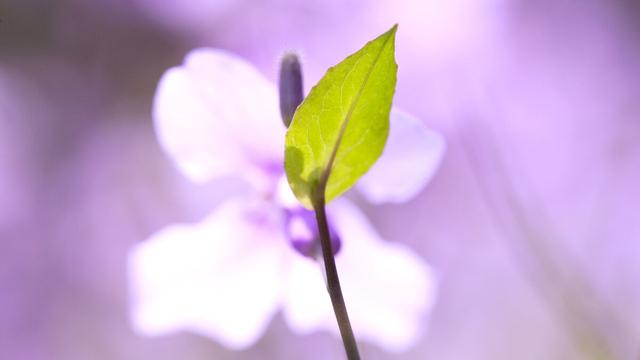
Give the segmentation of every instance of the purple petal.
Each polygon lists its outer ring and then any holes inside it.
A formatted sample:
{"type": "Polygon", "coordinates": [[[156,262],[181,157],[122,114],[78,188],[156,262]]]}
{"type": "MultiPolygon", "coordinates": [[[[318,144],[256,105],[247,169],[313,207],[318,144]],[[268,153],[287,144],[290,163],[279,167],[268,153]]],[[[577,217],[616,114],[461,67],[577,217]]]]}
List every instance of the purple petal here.
{"type": "Polygon", "coordinates": [[[193,225],[173,225],[160,231],[131,251],[129,258],[129,276],[132,289],[132,320],[135,328],[141,333],[147,335],[158,335],[185,330],[192,331],[212,338],[231,348],[243,348],[251,345],[262,335],[277,308],[281,298],[281,271],[289,252],[279,230],[280,222],[262,209],[249,209],[238,202],[227,202],[200,223],[193,225]]]}
{"type": "MultiPolygon", "coordinates": [[[[346,200],[336,200],[329,207],[335,226],[343,241],[341,252],[337,255],[336,260],[342,284],[342,288],[354,331],[358,339],[371,341],[391,351],[403,351],[419,340],[423,325],[435,299],[435,282],[433,273],[429,266],[413,252],[402,245],[382,240],[359,210],[346,200]]],[[[338,334],[338,329],[324,281],[321,268],[318,263],[299,257],[292,265],[287,296],[285,302],[284,315],[291,328],[299,333],[307,333],[317,330],[328,330],[338,334]]]]}
{"type": "Polygon", "coordinates": [[[155,97],[153,114],[158,137],[163,147],[187,176],[197,182],[208,181],[214,177],[229,174],[246,175],[256,169],[261,170],[277,165],[281,167],[285,129],[279,115],[276,88],[247,62],[225,51],[210,49],[198,49],[189,53],[183,65],[169,70],[161,78],[155,97]]]}
{"type": "MultiPolygon", "coordinates": [[[[319,233],[314,211],[309,210],[299,205],[297,207],[286,209],[285,224],[285,234],[293,248],[301,255],[314,259],[322,258],[322,251],[319,237],[319,233]]],[[[341,240],[330,223],[329,228],[333,253],[335,255],[341,250],[341,240]]]]}
{"type": "Polygon", "coordinates": [[[383,154],[370,170],[359,180],[357,187],[372,203],[393,202],[406,202],[422,190],[436,172],[442,159],[445,148],[444,138],[437,132],[427,129],[421,122],[410,115],[393,109],[391,114],[389,136],[383,154]]]}

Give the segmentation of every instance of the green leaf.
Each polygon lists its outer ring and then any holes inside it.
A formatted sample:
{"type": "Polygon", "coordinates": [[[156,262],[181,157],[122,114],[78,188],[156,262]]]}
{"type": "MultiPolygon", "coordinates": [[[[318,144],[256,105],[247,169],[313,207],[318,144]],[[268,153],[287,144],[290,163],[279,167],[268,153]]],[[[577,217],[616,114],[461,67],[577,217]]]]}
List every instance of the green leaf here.
{"type": "Polygon", "coordinates": [[[361,49],[327,71],[323,78],[313,88],[297,109],[286,135],[285,146],[285,168],[289,184],[299,201],[306,207],[311,208],[320,197],[327,203],[351,188],[362,175],[366,173],[382,153],[389,130],[389,116],[396,83],[397,65],[394,59],[396,24],[390,30],[368,43],[361,49]]]}

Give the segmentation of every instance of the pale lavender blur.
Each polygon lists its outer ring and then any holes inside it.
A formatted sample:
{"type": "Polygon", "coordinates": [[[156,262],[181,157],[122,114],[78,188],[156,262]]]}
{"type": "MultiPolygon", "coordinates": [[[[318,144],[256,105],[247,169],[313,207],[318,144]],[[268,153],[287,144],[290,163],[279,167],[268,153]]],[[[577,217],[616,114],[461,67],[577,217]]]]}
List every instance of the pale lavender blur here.
{"type": "Polygon", "coordinates": [[[128,325],[125,256],[129,247],[169,223],[199,219],[239,185],[225,181],[197,187],[183,180],[160,150],[153,133],[150,110],[156,83],[164,70],[180,63],[188,50],[198,46],[224,47],[251,60],[271,79],[276,79],[278,57],[287,49],[301,52],[308,89],[326,69],[396,22],[400,24],[397,41],[399,79],[395,104],[420,117],[427,125],[444,133],[449,145],[441,170],[423,193],[409,204],[363,207],[384,237],[408,244],[433,265],[439,276],[439,298],[423,341],[409,353],[391,356],[373,344],[363,344],[364,359],[640,359],[640,94],[640,4],[636,1],[477,0],[339,1],[65,0],[61,1],[5,0],[0,6],[0,359],[326,359],[341,356],[341,343],[329,334],[293,335],[278,315],[260,343],[245,352],[231,352],[206,339],[186,334],[147,340],[134,334],[128,325]]]}

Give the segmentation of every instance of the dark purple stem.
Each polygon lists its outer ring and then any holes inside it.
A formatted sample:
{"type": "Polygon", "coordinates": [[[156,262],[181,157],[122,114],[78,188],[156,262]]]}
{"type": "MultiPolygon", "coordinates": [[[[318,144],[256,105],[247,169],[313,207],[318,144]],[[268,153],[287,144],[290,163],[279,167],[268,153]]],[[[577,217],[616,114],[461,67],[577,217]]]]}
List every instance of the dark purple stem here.
{"type": "Polygon", "coordinates": [[[325,206],[324,187],[321,195],[315,196],[314,207],[319,233],[327,281],[327,287],[338,324],[348,360],[359,360],[360,357],[352,328],[349,319],[340,284],[334,257],[327,218],[325,210],[325,206]]]}

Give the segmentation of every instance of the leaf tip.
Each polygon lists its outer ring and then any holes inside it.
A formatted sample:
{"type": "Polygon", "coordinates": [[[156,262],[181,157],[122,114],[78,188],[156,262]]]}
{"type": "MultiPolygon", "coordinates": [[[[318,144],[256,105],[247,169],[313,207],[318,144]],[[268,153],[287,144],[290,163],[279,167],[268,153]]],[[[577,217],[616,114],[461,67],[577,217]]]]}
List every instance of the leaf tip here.
{"type": "Polygon", "coordinates": [[[395,35],[397,31],[398,27],[398,23],[396,23],[387,31],[386,35],[387,34],[392,37],[395,37],[395,35]]]}
{"type": "Polygon", "coordinates": [[[378,38],[383,38],[388,40],[392,43],[392,47],[395,42],[396,33],[398,28],[398,23],[396,23],[387,31],[378,38]]]}

